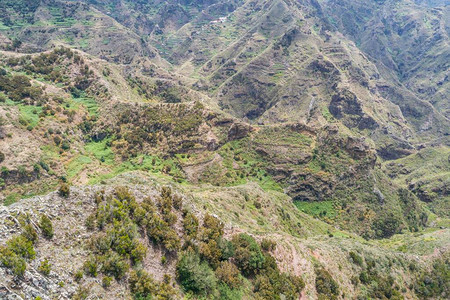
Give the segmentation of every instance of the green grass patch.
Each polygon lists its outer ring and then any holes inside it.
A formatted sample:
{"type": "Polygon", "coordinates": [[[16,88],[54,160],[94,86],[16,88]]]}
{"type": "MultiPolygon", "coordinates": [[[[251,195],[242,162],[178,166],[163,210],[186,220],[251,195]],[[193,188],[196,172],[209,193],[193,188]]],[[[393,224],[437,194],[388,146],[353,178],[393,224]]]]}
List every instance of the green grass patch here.
{"type": "Polygon", "coordinates": [[[94,98],[90,97],[82,97],[78,98],[73,98],[73,100],[76,104],[80,104],[84,106],[87,110],[91,116],[96,115],[97,115],[98,111],[98,105],[94,98]]]}
{"type": "Polygon", "coordinates": [[[333,122],[334,120],[334,119],[328,108],[329,107],[323,106],[321,109],[322,116],[329,122],[333,122]]]}
{"type": "Polygon", "coordinates": [[[139,170],[141,171],[150,172],[157,176],[160,176],[166,178],[171,178],[179,183],[185,183],[184,175],[181,170],[178,166],[178,160],[175,158],[164,160],[156,156],[142,155],[138,156],[123,162],[115,166],[106,174],[102,174],[90,179],[89,184],[95,184],[100,182],[114,177],[122,173],[139,170]]]}
{"type": "Polygon", "coordinates": [[[79,155],[70,162],[67,166],[66,170],[68,179],[74,178],[77,175],[82,171],[85,167],[93,162],[91,158],[87,156],[81,155],[79,155]]]}
{"type": "Polygon", "coordinates": [[[310,215],[317,217],[324,218],[322,217],[334,218],[336,215],[336,210],[335,210],[333,201],[308,202],[302,201],[294,201],[295,206],[301,211],[310,215]]]}
{"type": "Polygon", "coordinates": [[[20,113],[20,114],[19,118],[25,121],[32,128],[36,127],[39,122],[39,115],[42,111],[42,107],[37,106],[25,105],[19,104],[18,106],[20,113]]]}
{"type": "Polygon", "coordinates": [[[3,31],[11,29],[7,26],[3,24],[4,23],[0,21],[0,31],[3,31]]]}
{"type": "Polygon", "coordinates": [[[99,142],[90,142],[85,145],[85,147],[86,151],[92,155],[97,159],[108,165],[113,165],[114,163],[114,156],[115,156],[112,150],[108,145],[109,140],[111,139],[105,139],[99,142]]]}
{"type": "Polygon", "coordinates": [[[16,202],[20,199],[20,194],[16,193],[12,193],[8,195],[5,197],[3,205],[8,206],[16,202]]]}
{"type": "Polygon", "coordinates": [[[283,191],[282,187],[267,173],[266,168],[267,161],[260,156],[248,146],[249,142],[247,138],[240,140],[229,142],[220,149],[219,153],[223,158],[222,166],[227,170],[220,170],[214,167],[210,171],[205,178],[206,182],[223,186],[234,186],[244,184],[250,181],[258,183],[264,190],[268,190],[283,191]]]}

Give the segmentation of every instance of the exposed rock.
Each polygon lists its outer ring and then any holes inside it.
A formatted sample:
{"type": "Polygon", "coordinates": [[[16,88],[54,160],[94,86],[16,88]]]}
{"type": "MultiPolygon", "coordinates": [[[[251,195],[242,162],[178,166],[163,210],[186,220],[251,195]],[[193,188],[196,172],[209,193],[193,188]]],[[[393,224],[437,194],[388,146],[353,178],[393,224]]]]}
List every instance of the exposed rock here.
{"type": "Polygon", "coordinates": [[[228,131],[228,139],[229,141],[233,140],[240,139],[248,135],[248,134],[251,130],[252,129],[250,125],[239,122],[236,122],[232,124],[228,131]]]}
{"type": "Polygon", "coordinates": [[[351,128],[357,128],[361,130],[365,129],[369,129],[373,130],[379,126],[374,119],[369,116],[363,112],[361,104],[355,94],[348,90],[345,89],[340,91],[332,97],[329,107],[330,112],[334,117],[338,119],[342,119],[345,125],[351,128]]]}

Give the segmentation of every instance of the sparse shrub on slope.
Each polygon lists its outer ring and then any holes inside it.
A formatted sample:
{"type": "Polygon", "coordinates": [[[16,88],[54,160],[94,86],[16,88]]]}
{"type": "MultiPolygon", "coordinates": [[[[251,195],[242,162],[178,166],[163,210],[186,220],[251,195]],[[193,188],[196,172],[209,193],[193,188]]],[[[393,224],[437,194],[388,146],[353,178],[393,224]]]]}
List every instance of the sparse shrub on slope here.
{"type": "Polygon", "coordinates": [[[70,186],[66,183],[62,183],[59,188],[58,192],[61,197],[65,197],[65,198],[69,197],[70,193],[70,186]]]}
{"type": "Polygon", "coordinates": [[[293,300],[297,299],[301,291],[305,285],[303,281],[300,277],[295,276],[285,273],[280,272],[274,257],[265,252],[264,256],[265,258],[264,267],[255,278],[253,285],[254,285],[254,291],[258,299],[288,299],[293,300]]]}
{"type": "Polygon", "coordinates": [[[401,233],[402,223],[398,216],[397,216],[393,213],[388,213],[386,214],[381,216],[374,222],[372,226],[374,231],[377,238],[388,238],[397,233],[401,233]]]}
{"type": "Polygon", "coordinates": [[[43,259],[40,264],[38,269],[40,273],[41,273],[46,276],[48,276],[50,273],[51,269],[51,265],[48,260],[49,259],[43,259]]]}
{"type": "Polygon", "coordinates": [[[186,239],[196,239],[199,225],[199,221],[197,217],[192,213],[187,211],[184,215],[183,224],[183,228],[185,233],[186,239]]]}
{"type": "Polygon", "coordinates": [[[217,218],[208,214],[204,218],[202,228],[200,234],[200,238],[199,251],[201,258],[207,261],[213,269],[217,268],[219,263],[222,258],[222,250],[219,245],[223,235],[224,231],[224,226],[222,222],[217,218]]]}
{"type": "Polygon", "coordinates": [[[353,251],[350,251],[349,253],[350,259],[351,257],[352,262],[359,266],[362,266],[363,264],[363,258],[357,253],[353,251]]]}
{"type": "Polygon", "coordinates": [[[46,215],[42,215],[40,221],[39,225],[42,231],[43,236],[48,239],[54,238],[53,237],[54,234],[53,227],[51,220],[46,215]]]}
{"type": "Polygon", "coordinates": [[[38,235],[36,231],[32,225],[31,224],[27,224],[23,227],[23,231],[22,234],[26,239],[30,241],[34,244],[36,243],[38,239],[38,235]]]}
{"type": "MultiPolygon", "coordinates": [[[[243,292],[244,274],[254,287],[253,292],[261,298],[276,294],[275,299],[295,299],[305,285],[300,278],[280,272],[274,258],[268,253],[264,252],[254,238],[245,234],[235,235],[230,242],[224,238],[224,225],[217,217],[206,214],[201,223],[193,213],[186,210],[182,211],[183,239],[183,252],[179,252],[182,239],[178,235],[174,228],[174,223],[169,215],[174,214],[174,194],[169,187],[164,187],[155,202],[147,197],[141,202],[137,202],[134,196],[125,188],[116,188],[114,194],[96,193],[97,210],[88,218],[91,230],[97,228],[101,231],[94,235],[90,243],[92,254],[83,265],[84,273],[96,277],[100,272],[104,275],[114,277],[118,280],[125,277],[131,267],[130,280],[130,289],[134,299],[148,299],[152,297],[159,299],[171,299],[175,293],[169,277],[158,283],[151,276],[140,269],[143,260],[150,245],[145,242],[145,237],[156,245],[163,246],[166,252],[161,259],[161,264],[167,264],[167,258],[178,257],[176,268],[177,279],[185,292],[201,297],[218,297],[222,299],[240,299],[243,292]]],[[[274,250],[275,244],[265,239],[265,250],[274,250]]]]}

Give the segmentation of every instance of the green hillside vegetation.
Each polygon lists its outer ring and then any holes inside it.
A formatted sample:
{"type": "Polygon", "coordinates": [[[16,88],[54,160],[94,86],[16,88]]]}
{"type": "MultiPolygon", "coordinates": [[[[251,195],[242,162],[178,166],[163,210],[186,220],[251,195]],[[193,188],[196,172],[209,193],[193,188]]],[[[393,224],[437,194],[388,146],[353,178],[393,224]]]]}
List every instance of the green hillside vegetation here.
{"type": "Polygon", "coordinates": [[[0,0],[0,206],[0,277],[5,278],[0,298],[49,299],[58,298],[93,299],[449,299],[449,200],[450,172],[448,84],[448,8],[446,1],[278,0],[165,0],[38,0],[0,0]]]}

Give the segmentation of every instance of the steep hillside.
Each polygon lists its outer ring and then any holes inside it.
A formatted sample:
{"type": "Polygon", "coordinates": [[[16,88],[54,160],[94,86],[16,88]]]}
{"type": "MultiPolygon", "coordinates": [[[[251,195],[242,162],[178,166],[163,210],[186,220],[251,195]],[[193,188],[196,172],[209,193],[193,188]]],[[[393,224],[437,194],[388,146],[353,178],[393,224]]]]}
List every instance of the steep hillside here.
{"type": "MultiPolygon", "coordinates": [[[[276,276],[284,276],[282,272],[289,272],[293,290],[301,291],[301,297],[341,298],[374,296],[398,299],[448,294],[440,284],[449,267],[433,248],[447,253],[448,230],[429,229],[424,244],[420,248],[423,252],[407,251],[422,235],[412,238],[394,251],[382,243],[368,243],[358,237],[338,230],[296,210],[287,196],[276,192],[267,193],[254,185],[245,185],[234,188],[201,187],[165,186],[169,182],[140,173],[130,173],[110,180],[103,185],[80,188],[72,188],[67,192],[28,199],[1,210],[2,238],[10,242],[2,251],[15,251],[17,241],[35,236],[35,242],[28,245],[30,256],[22,259],[25,264],[23,279],[16,285],[11,275],[21,271],[17,266],[18,262],[11,261],[10,269],[1,267],[3,289],[1,295],[22,295],[27,298],[39,297],[45,299],[57,296],[76,298],[97,297],[129,298],[130,289],[134,296],[158,295],[164,299],[168,297],[180,298],[184,290],[211,296],[219,292],[225,299],[246,298],[276,299],[269,294],[280,288],[288,299],[297,299],[299,294],[289,294],[290,285],[276,286],[276,276]],[[176,241],[181,242],[182,248],[198,247],[203,261],[212,262],[216,254],[203,252],[214,245],[204,237],[208,230],[215,230],[215,218],[222,221],[223,241],[231,240],[235,251],[232,255],[237,263],[246,256],[238,244],[238,237],[243,238],[242,231],[251,234],[261,245],[262,252],[261,260],[281,270],[266,272],[266,264],[240,269],[243,277],[233,279],[233,273],[220,273],[221,268],[214,267],[220,279],[217,283],[210,277],[204,278],[206,286],[192,278],[203,290],[191,290],[183,280],[176,285],[174,279],[180,274],[180,258],[183,254],[176,241]],[[140,210],[156,209],[162,218],[166,218],[162,202],[168,196],[175,206],[169,214],[175,221],[172,230],[173,235],[158,238],[153,223],[146,223],[140,210]],[[135,243],[137,252],[129,252],[131,256],[122,254],[130,238],[129,243],[135,243]],[[193,235],[186,219],[197,220],[198,231],[193,235]],[[51,233],[43,226],[42,215],[51,217],[51,233]],[[130,265],[139,272],[131,271],[127,281],[123,279],[130,265]],[[250,275],[254,267],[259,268],[257,277],[250,275]],[[121,230],[137,226],[137,232],[121,230]],[[225,287],[233,284],[240,288],[231,289],[225,287]],[[197,244],[192,240],[196,235],[199,239],[197,244]],[[264,275],[272,280],[265,283],[264,275]],[[215,217],[207,214],[213,212],[215,217]]],[[[227,255],[224,247],[219,244],[219,255],[227,255]]]]}
{"type": "Polygon", "coordinates": [[[374,1],[372,5],[367,5],[367,1],[324,1],[324,7],[329,14],[333,14],[333,18],[329,20],[337,28],[352,38],[360,47],[363,51],[373,57],[382,70],[388,68],[383,72],[390,72],[398,81],[421,99],[430,103],[444,116],[448,117],[449,113],[448,100],[449,87],[448,76],[449,65],[448,60],[449,55],[448,20],[449,13],[448,8],[443,2],[431,2],[431,8],[422,7],[423,2],[415,3],[411,1],[374,1]]]}
{"type": "Polygon", "coordinates": [[[231,0],[227,1],[205,0],[2,0],[0,8],[0,204],[0,299],[97,299],[445,299],[449,297],[449,187],[450,183],[449,96],[449,7],[446,1],[398,0],[231,0]]]}

